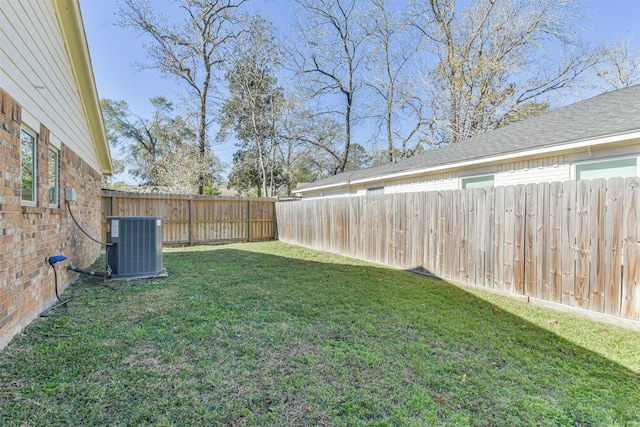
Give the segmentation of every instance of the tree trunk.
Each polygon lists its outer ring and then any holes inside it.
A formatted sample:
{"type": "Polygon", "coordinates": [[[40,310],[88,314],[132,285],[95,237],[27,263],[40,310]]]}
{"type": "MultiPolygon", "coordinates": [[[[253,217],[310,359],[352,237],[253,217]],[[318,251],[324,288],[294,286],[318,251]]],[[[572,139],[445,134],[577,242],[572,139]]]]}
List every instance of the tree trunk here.
{"type": "Polygon", "coordinates": [[[210,70],[211,66],[205,66],[205,74],[200,99],[200,113],[198,127],[199,151],[199,165],[198,188],[198,194],[203,195],[204,193],[205,175],[206,153],[206,127],[208,90],[210,81],[210,70]]]}

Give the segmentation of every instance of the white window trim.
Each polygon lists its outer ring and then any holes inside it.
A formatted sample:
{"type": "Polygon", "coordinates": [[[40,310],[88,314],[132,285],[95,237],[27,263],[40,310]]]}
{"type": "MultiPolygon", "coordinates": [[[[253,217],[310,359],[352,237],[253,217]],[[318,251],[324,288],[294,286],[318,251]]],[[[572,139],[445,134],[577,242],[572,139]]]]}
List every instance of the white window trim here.
{"type": "Polygon", "coordinates": [[[636,159],[636,174],[640,177],[640,156],[636,155],[624,155],[622,156],[603,157],[599,158],[573,162],[571,165],[570,174],[571,180],[577,180],[577,166],[605,162],[623,160],[632,159],[636,159]]]}
{"type": "Polygon", "coordinates": [[[458,188],[461,189],[465,189],[463,183],[464,179],[465,180],[484,177],[492,177],[493,179],[493,186],[491,187],[495,187],[496,175],[496,173],[482,173],[484,174],[480,174],[464,176],[459,177],[459,181],[458,188]]]}
{"type": "MultiPolygon", "coordinates": [[[[51,151],[55,152],[56,156],[56,168],[55,181],[56,179],[55,186],[55,201],[56,202],[52,203],[48,200],[47,201],[49,207],[55,208],[59,207],[59,170],[60,172],[59,163],[60,159],[59,154],[59,150],[55,147],[53,145],[49,145],[47,153],[50,155],[51,151]]],[[[47,186],[47,194],[49,189],[49,186],[47,186]]],[[[47,181],[48,183],[49,176],[47,176],[47,181]]],[[[49,199],[49,198],[48,194],[47,197],[49,199]]],[[[48,163],[47,168],[48,170],[48,163]]]]}
{"type": "Polygon", "coordinates": [[[28,206],[33,207],[37,206],[38,198],[38,188],[37,183],[38,175],[37,171],[38,163],[37,165],[38,149],[38,134],[30,128],[23,125],[20,130],[21,132],[25,132],[33,138],[33,177],[32,175],[33,183],[33,200],[24,200],[22,197],[22,134],[20,137],[20,178],[21,186],[20,184],[21,192],[20,198],[21,200],[21,206],[28,206]]]}

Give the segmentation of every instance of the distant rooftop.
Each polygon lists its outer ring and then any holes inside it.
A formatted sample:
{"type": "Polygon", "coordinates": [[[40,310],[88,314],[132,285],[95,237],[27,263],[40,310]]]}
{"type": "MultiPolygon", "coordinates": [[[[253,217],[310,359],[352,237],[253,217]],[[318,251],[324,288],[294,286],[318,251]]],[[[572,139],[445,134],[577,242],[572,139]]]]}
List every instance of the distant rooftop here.
{"type": "Polygon", "coordinates": [[[549,148],[570,143],[640,131],[640,84],[609,92],[524,120],[484,133],[461,142],[434,149],[404,160],[359,170],[344,172],[303,186],[295,191],[305,190],[369,178],[382,177],[397,173],[424,169],[467,161],[493,157],[532,149],[549,148]]]}

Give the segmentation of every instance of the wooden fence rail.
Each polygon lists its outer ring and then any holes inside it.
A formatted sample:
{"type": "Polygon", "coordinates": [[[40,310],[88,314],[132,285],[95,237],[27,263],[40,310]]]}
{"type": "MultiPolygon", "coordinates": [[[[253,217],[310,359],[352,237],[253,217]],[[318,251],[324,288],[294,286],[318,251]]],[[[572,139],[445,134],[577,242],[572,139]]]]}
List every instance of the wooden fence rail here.
{"type": "Polygon", "coordinates": [[[102,238],[106,240],[106,216],[163,216],[163,243],[167,245],[209,243],[237,241],[252,241],[273,239],[275,235],[275,200],[268,198],[228,197],[196,196],[188,195],[145,194],[103,190],[102,197],[102,238]]]}
{"type": "Polygon", "coordinates": [[[282,241],[407,269],[419,268],[444,279],[573,306],[593,311],[640,321],[640,178],[612,178],[605,180],[556,182],[469,190],[392,194],[382,196],[323,199],[276,203],[278,237],[282,241]]]}

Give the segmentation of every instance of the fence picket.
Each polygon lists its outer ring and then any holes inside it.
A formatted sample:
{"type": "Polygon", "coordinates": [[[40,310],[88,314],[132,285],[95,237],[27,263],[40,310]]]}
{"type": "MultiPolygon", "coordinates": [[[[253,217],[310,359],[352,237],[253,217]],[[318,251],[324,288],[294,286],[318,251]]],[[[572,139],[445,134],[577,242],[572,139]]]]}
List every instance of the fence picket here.
{"type": "Polygon", "coordinates": [[[504,275],[505,225],[505,187],[496,187],[494,190],[494,222],[492,227],[494,231],[493,244],[492,252],[494,261],[493,266],[493,288],[500,291],[504,290],[504,275]]]}
{"type": "Polygon", "coordinates": [[[589,306],[590,310],[600,312],[604,312],[605,294],[604,290],[605,286],[604,280],[605,276],[604,256],[606,248],[605,230],[606,186],[606,181],[603,179],[596,179],[591,182],[591,231],[590,233],[592,241],[590,253],[589,306]],[[602,244],[597,244],[597,242],[602,242],[602,244]]]}
{"type": "Polygon", "coordinates": [[[526,186],[522,185],[515,186],[514,207],[515,222],[514,227],[514,293],[520,295],[524,295],[525,244],[526,198],[526,186]]]}
{"type": "Polygon", "coordinates": [[[524,293],[529,296],[538,297],[536,285],[536,257],[537,235],[536,231],[537,223],[537,186],[534,184],[526,184],[526,191],[525,216],[526,219],[525,228],[525,262],[524,293]]]}
{"type": "Polygon", "coordinates": [[[562,302],[562,259],[563,255],[562,240],[562,210],[563,186],[562,182],[553,182],[550,184],[549,203],[549,239],[549,274],[548,278],[549,290],[549,300],[555,302],[562,302]]]}
{"type": "Polygon", "coordinates": [[[514,268],[515,246],[515,186],[506,186],[504,193],[504,240],[503,263],[503,290],[510,293],[514,293],[514,268]]]}
{"type": "Polygon", "coordinates": [[[549,183],[544,182],[537,185],[538,195],[537,194],[536,235],[536,291],[537,297],[545,300],[549,299],[548,273],[549,271],[549,240],[549,229],[543,225],[549,221],[549,183]]]}
{"type": "Polygon", "coordinates": [[[587,180],[578,181],[577,189],[576,206],[576,270],[575,305],[582,308],[589,308],[589,252],[591,248],[590,235],[590,196],[591,182],[587,180]]]}
{"type": "Polygon", "coordinates": [[[620,316],[621,304],[622,264],[623,214],[623,207],[625,183],[623,178],[613,178],[608,181],[607,189],[606,210],[605,252],[603,256],[605,268],[605,313],[620,316]]]}
{"type": "Polygon", "coordinates": [[[465,232],[467,240],[466,274],[465,281],[467,283],[475,285],[476,283],[476,258],[477,234],[475,231],[477,228],[477,214],[476,199],[477,191],[472,189],[467,192],[468,201],[467,202],[468,210],[465,214],[467,215],[467,224],[465,232]]]}
{"type": "Polygon", "coordinates": [[[495,257],[494,247],[493,243],[495,238],[495,230],[494,226],[495,220],[495,210],[494,199],[495,193],[494,188],[485,188],[486,196],[485,205],[487,210],[485,218],[485,224],[482,225],[486,227],[485,238],[484,270],[485,282],[485,286],[493,288],[494,283],[494,271],[493,269],[495,257]]]}
{"type": "Polygon", "coordinates": [[[622,287],[621,316],[636,320],[640,320],[640,234],[638,223],[640,216],[640,178],[627,178],[625,182],[624,196],[623,233],[623,280],[622,287]]]}
{"type": "Polygon", "coordinates": [[[562,263],[562,303],[571,306],[575,305],[575,275],[576,255],[575,246],[576,248],[575,220],[577,212],[576,205],[576,181],[564,181],[563,186],[562,211],[562,233],[561,242],[563,250],[562,263]]]}

